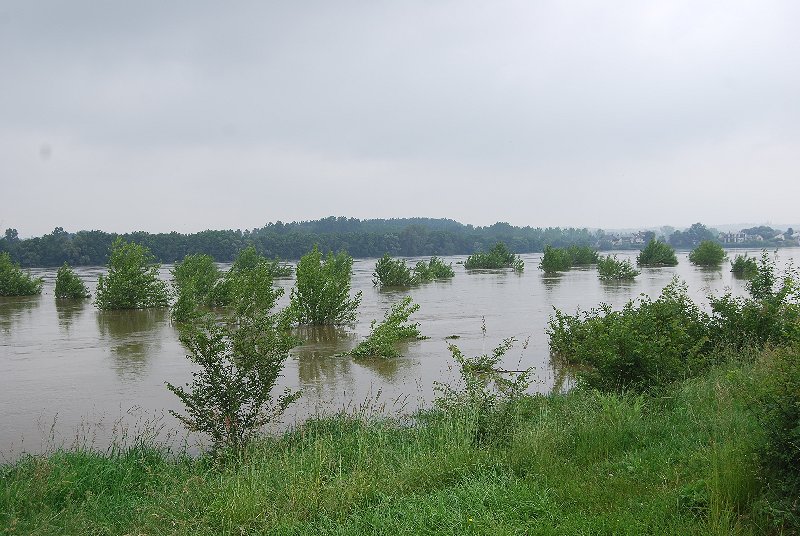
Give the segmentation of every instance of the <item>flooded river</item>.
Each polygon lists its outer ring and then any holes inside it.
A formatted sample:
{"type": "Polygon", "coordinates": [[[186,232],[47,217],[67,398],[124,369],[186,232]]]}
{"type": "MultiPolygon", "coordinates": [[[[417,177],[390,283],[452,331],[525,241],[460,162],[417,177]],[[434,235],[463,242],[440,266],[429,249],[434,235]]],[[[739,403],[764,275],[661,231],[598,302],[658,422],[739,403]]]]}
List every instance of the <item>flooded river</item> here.
{"type": "MultiPolygon", "coordinates": [[[[410,411],[433,400],[435,382],[450,382],[455,376],[445,337],[458,336],[454,341],[468,356],[489,351],[504,338],[515,337],[520,342],[506,355],[511,368],[535,367],[537,380],[532,389],[545,393],[568,385],[564,371],[555,370],[550,363],[545,327],[554,307],[573,313],[577,308],[588,309],[604,302],[617,307],[642,293],[655,297],[675,274],[688,283],[691,295],[704,304],[707,293],[722,293],[726,287],[736,294],[746,294],[744,281],[733,278],[727,262],[719,271],[692,267],[684,251],[676,268],[645,268],[634,283],[608,284],[599,281],[595,269],[577,269],[552,278],[537,270],[541,254],[523,255],[526,271],[468,272],[455,263],[465,257],[446,257],[457,273],[451,281],[435,282],[401,291],[381,291],[371,285],[375,258],[354,261],[353,290],[364,292],[357,325],[341,328],[300,328],[297,333],[308,342],[294,349],[286,363],[281,385],[303,390],[303,397],[286,415],[288,425],[318,412],[384,408],[386,412],[410,411]],[[429,339],[403,345],[400,358],[360,360],[340,356],[368,333],[371,320],[381,318],[387,309],[407,294],[422,307],[414,316],[429,339]],[[483,317],[488,330],[485,339],[480,331],[483,317]]],[[[42,296],[0,299],[0,461],[15,458],[21,451],[35,452],[76,442],[103,450],[113,436],[119,439],[148,428],[163,439],[174,429],[180,442],[180,426],[167,410],[181,411],[177,398],[165,388],[165,380],[177,385],[190,381],[191,368],[167,310],[99,312],[90,299],[82,302],[56,302],[53,295],[55,269],[32,269],[32,273],[46,279],[42,296]]],[[[75,269],[93,292],[102,267],[75,269]]],[[[780,250],[779,265],[799,256],[800,248],[780,250]]],[[[279,305],[286,305],[293,279],[275,281],[286,291],[279,305]]],[[[635,252],[619,252],[619,257],[635,260],[635,252]]],[[[162,277],[169,278],[169,266],[162,267],[162,277]]]]}

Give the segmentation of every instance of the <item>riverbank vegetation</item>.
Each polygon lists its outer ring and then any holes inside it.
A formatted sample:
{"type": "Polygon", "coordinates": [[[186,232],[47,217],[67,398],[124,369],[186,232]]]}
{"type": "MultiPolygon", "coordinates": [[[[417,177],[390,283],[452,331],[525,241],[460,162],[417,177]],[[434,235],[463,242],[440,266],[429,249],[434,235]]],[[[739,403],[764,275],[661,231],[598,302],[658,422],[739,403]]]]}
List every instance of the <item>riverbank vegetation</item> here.
{"type": "Polygon", "coordinates": [[[43,282],[42,278],[35,278],[22,271],[19,265],[13,262],[8,253],[0,253],[0,296],[21,296],[36,295],[41,293],[43,282]]]}
{"type": "Polygon", "coordinates": [[[480,251],[469,256],[464,263],[465,269],[492,269],[513,268],[514,271],[521,272],[524,270],[524,263],[519,256],[510,252],[504,243],[498,242],[487,252],[480,251]]]}
{"type": "Polygon", "coordinates": [[[373,275],[373,285],[381,287],[407,287],[439,279],[449,279],[455,275],[451,265],[434,256],[428,261],[418,261],[412,270],[403,259],[392,259],[387,252],[376,263],[373,275]]]}
{"type": "Polygon", "coordinates": [[[82,299],[89,298],[90,294],[85,284],[69,266],[66,262],[57,270],[54,292],[56,299],[82,299]]]}

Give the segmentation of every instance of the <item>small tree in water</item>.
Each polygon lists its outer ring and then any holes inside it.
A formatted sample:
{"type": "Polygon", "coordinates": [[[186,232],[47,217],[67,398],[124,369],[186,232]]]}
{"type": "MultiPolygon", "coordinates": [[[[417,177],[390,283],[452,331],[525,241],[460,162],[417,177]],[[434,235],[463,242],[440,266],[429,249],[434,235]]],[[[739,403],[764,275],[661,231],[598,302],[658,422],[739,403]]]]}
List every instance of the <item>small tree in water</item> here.
{"type": "Polygon", "coordinates": [[[189,352],[188,358],[200,368],[193,375],[192,383],[182,387],[167,383],[167,388],[177,395],[186,407],[186,415],[171,411],[189,430],[203,432],[210,436],[215,450],[226,448],[240,449],[257,434],[261,427],[279,417],[301,394],[287,389],[274,399],[272,393],[295,339],[289,334],[288,316],[282,312],[274,314],[270,311],[284,291],[264,284],[266,271],[256,267],[241,273],[231,284],[232,306],[230,316],[218,319],[210,315],[193,314],[188,317],[195,320],[182,325],[180,339],[189,352]]]}
{"type": "Polygon", "coordinates": [[[166,282],[161,280],[158,275],[159,267],[149,249],[136,243],[127,243],[121,238],[117,238],[112,245],[108,265],[108,274],[99,276],[95,304],[100,309],[137,309],[155,307],[165,307],[170,303],[166,282]]]}
{"type": "Polygon", "coordinates": [[[356,318],[356,311],[361,301],[361,291],[350,299],[351,279],[353,259],[343,251],[335,255],[330,251],[324,260],[316,244],[312,251],[301,258],[296,268],[296,286],[291,292],[291,313],[299,324],[336,325],[353,323],[356,318]]]}
{"type": "Polygon", "coordinates": [[[54,293],[56,298],[61,299],[82,299],[90,297],[88,290],[83,282],[66,263],[59,269],[57,273],[54,293]]]}

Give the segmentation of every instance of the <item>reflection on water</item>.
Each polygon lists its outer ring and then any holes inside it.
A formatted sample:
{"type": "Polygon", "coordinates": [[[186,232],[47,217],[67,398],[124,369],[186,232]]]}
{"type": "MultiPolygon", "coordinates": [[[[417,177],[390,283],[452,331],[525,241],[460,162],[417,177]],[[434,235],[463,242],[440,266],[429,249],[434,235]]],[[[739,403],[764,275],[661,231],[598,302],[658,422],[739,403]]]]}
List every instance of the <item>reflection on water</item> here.
{"type": "Polygon", "coordinates": [[[35,309],[39,307],[41,296],[26,296],[24,297],[0,297],[0,332],[7,334],[11,333],[15,325],[19,323],[24,319],[29,319],[32,315],[35,309]]]}
{"type": "Polygon", "coordinates": [[[303,326],[293,330],[293,334],[305,342],[292,350],[291,355],[297,359],[298,376],[302,386],[306,388],[331,382],[336,382],[338,378],[346,377],[350,374],[352,361],[349,357],[339,355],[351,349],[354,344],[354,336],[341,328],[333,326],[303,326]]]}
{"type": "Polygon", "coordinates": [[[83,313],[85,307],[89,302],[88,300],[56,299],[55,304],[58,318],[59,326],[68,333],[73,323],[80,318],[83,313]]]}
{"type": "Polygon", "coordinates": [[[142,374],[150,358],[158,354],[161,347],[161,338],[153,336],[152,332],[165,325],[168,319],[168,309],[97,311],[96,316],[100,336],[107,341],[115,359],[113,366],[116,373],[121,376],[136,376],[142,374]]]}

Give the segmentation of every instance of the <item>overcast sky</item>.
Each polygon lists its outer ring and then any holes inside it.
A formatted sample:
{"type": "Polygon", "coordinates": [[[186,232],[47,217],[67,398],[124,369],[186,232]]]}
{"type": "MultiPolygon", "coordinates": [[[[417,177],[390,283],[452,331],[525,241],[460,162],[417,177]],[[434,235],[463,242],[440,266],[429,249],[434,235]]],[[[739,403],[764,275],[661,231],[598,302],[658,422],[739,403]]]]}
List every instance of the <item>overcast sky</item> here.
{"type": "Polygon", "coordinates": [[[331,215],[365,218],[446,217],[481,226],[503,220],[515,225],[621,227],[758,222],[800,222],[800,1],[784,1],[454,1],[268,2],[1,0],[0,5],[0,228],[16,227],[22,236],[42,235],[59,225],[67,230],[156,231],[262,227],[267,222],[315,219],[331,215]]]}

